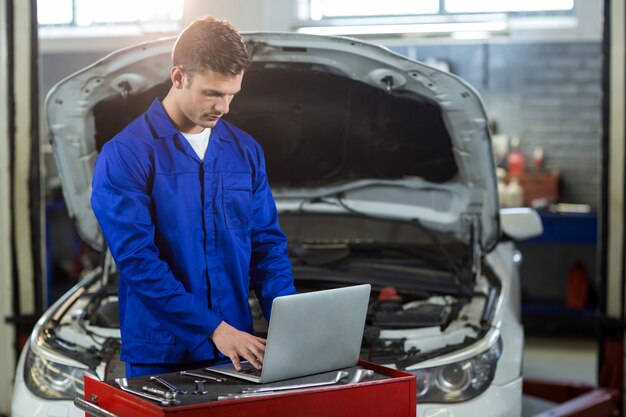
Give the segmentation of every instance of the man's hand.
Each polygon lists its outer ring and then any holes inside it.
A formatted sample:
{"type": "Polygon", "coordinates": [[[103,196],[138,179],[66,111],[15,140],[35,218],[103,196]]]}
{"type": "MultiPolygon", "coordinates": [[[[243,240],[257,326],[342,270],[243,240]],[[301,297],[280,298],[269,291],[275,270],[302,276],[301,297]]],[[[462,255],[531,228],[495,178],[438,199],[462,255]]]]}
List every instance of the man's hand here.
{"type": "Polygon", "coordinates": [[[212,334],[211,339],[221,353],[229,357],[235,367],[239,371],[242,369],[239,358],[242,357],[251,363],[257,369],[262,369],[266,340],[239,330],[222,321],[212,334]]]}

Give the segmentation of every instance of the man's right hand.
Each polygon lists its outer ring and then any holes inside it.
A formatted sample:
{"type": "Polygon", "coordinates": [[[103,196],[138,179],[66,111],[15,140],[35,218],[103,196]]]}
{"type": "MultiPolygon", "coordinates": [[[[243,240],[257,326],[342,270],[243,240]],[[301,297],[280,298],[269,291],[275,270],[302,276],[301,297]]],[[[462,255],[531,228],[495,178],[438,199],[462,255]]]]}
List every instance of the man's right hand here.
{"type": "Polygon", "coordinates": [[[240,357],[244,358],[257,369],[261,369],[264,357],[266,340],[239,330],[222,321],[215,330],[210,337],[213,342],[221,353],[229,357],[235,367],[239,371],[243,369],[240,363],[240,357]]]}

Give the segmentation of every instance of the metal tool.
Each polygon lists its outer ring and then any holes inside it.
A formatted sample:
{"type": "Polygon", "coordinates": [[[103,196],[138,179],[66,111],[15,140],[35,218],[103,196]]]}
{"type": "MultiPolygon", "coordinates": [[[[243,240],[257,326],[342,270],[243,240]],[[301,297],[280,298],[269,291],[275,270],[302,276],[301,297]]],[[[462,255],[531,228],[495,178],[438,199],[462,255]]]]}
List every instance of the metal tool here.
{"type": "MultiPolygon", "coordinates": [[[[252,389],[246,389],[241,393],[231,393],[217,396],[217,400],[225,400],[247,398],[268,395],[274,395],[284,393],[287,389],[291,392],[299,392],[306,391],[306,388],[335,384],[350,375],[347,371],[339,371],[332,381],[329,381],[317,383],[303,384],[279,387],[268,387],[252,389]]],[[[360,383],[363,379],[373,377],[374,371],[361,368],[357,369],[348,383],[360,383]]]]}
{"type": "Polygon", "coordinates": [[[348,371],[339,371],[336,375],[332,380],[320,382],[278,386],[255,388],[247,388],[242,391],[243,394],[252,393],[271,392],[300,389],[316,387],[336,384],[350,375],[348,371]]]}
{"type": "Polygon", "coordinates": [[[114,380],[118,384],[122,390],[153,401],[159,402],[161,405],[166,406],[178,404],[181,402],[178,400],[173,398],[171,399],[167,399],[163,397],[150,394],[140,391],[135,390],[129,387],[128,383],[126,378],[118,378],[114,380]]]}
{"type": "Polygon", "coordinates": [[[206,380],[210,380],[216,382],[225,382],[226,380],[225,378],[221,378],[212,376],[189,371],[180,371],[179,373],[180,375],[192,377],[197,378],[201,378],[206,380]]]}
{"type": "Polygon", "coordinates": [[[203,395],[208,393],[208,390],[205,389],[204,384],[206,381],[207,380],[200,379],[199,380],[195,380],[196,386],[196,390],[192,393],[198,395],[203,395]]]}
{"type": "MultiPolygon", "coordinates": [[[[271,395],[284,394],[287,392],[252,392],[248,393],[233,393],[218,395],[217,400],[225,400],[245,398],[264,396],[271,395]]],[[[305,391],[303,390],[294,390],[293,392],[305,391]]]]}
{"type": "Polygon", "coordinates": [[[175,392],[179,394],[188,394],[187,390],[180,389],[165,380],[161,377],[157,375],[158,376],[150,376],[150,380],[151,380],[157,383],[173,392],[175,392]]]}
{"type": "Polygon", "coordinates": [[[356,369],[350,380],[349,379],[348,384],[358,383],[367,378],[368,379],[372,378],[374,374],[373,370],[364,369],[362,368],[358,368],[360,369],[356,369]]]}
{"type": "Polygon", "coordinates": [[[154,394],[159,395],[167,399],[172,399],[176,398],[178,393],[176,391],[172,391],[168,390],[169,391],[162,390],[155,388],[147,386],[142,386],[142,390],[146,392],[154,394]]]}

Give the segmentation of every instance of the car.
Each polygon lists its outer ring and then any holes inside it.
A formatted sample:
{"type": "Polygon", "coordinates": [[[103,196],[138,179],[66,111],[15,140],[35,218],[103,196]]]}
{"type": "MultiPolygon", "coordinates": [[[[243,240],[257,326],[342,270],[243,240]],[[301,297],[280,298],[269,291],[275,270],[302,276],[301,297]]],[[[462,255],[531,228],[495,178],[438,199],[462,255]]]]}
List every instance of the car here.
{"type": "MultiPolygon", "coordinates": [[[[254,136],[265,150],[269,178],[283,230],[287,234],[296,288],[301,292],[365,283],[373,285],[362,346],[362,358],[415,374],[417,382],[417,416],[441,416],[521,416],[523,332],[520,316],[519,254],[513,241],[542,233],[538,214],[526,208],[500,209],[487,114],[478,93],[460,77],[399,55],[383,47],[351,38],[285,33],[244,33],[253,62],[226,119],[254,136]]],[[[124,365],[118,357],[121,346],[117,305],[117,272],[89,203],[94,164],[102,145],[170,88],[169,71],[173,38],[164,38],[121,49],[59,82],[48,94],[45,111],[65,202],[82,241],[103,254],[100,266],[84,272],[82,279],[47,310],[37,323],[18,361],[12,405],[12,416],[83,415],[72,403],[73,398],[84,395],[83,376],[106,380],[124,375],[124,365]]],[[[266,329],[256,298],[249,298],[258,334],[266,329]]]]}

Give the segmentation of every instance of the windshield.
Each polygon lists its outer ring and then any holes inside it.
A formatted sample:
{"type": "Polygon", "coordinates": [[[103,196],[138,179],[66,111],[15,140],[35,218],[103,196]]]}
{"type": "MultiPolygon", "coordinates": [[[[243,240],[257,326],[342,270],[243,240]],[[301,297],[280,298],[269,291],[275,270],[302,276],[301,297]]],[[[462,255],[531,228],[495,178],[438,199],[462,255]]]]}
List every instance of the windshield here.
{"type": "Polygon", "coordinates": [[[371,282],[417,289],[455,295],[463,295],[472,282],[468,246],[445,234],[426,231],[410,223],[359,217],[352,215],[301,214],[282,214],[280,218],[281,229],[289,236],[289,246],[295,273],[300,279],[308,270],[313,280],[315,270],[326,269],[324,279],[346,283],[371,282]],[[332,270],[333,274],[329,275],[327,270],[332,270]]]}

